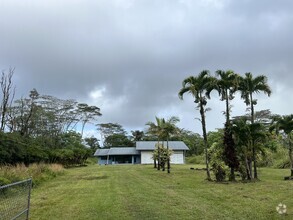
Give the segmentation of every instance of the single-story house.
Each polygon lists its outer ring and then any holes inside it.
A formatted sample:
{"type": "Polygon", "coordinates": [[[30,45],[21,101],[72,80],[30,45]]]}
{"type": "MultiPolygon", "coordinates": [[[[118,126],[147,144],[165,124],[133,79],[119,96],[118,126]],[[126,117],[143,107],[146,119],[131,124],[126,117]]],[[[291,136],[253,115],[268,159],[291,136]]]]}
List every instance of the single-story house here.
{"type": "MultiPolygon", "coordinates": [[[[152,158],[157,142],[158,141],[136,141],[136,147],[114,147],[107,149],[99,149],[95,152],[94,156],[98,156],[98,164],[125,164],[129,163],[134,164],[153,164],[153,160],[152,158]]],[[[185,164],[185,153],[188,149],[184,142],[180,141],[169,141],[168,143],[169,147],[173,152],[169,161],[173,164],[185,164]]],[[[165,141],[163,146],[167,147],[167,142],[165,141]]]]}

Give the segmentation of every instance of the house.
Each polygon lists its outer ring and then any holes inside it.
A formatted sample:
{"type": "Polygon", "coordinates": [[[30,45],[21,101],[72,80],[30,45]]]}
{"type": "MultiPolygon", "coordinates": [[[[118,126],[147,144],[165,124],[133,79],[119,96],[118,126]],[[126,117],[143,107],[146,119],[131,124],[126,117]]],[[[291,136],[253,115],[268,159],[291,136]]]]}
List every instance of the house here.
{"type": "Polygon", "coordinates": [[[128,164],[126,163],[139,164],[140,162],[140,152],[135,149],[137,148],[133,147],[112,147],[114,148],[104,149],[97,149],[94,155],[98,157],[98,163],[101,164],[128,164]]]}
{"type": "MultiPolygon", "coordinates": [[[[95,152],[94,156],[98,156],[98,164],[153,164],[153,152],[155,149],[157,141],[136,141],[136,147],[115,147],[107,149],[99,149],[95,152]]],[[[185,164],[185,153],[188,149],[184,142],[180,141],[169,141],[168,143],[169,147],[173,152],[169,161],[173,164],[185,164]]],[[[165,141],[163,146],[167,147],[167,142],[165,141]]]]}

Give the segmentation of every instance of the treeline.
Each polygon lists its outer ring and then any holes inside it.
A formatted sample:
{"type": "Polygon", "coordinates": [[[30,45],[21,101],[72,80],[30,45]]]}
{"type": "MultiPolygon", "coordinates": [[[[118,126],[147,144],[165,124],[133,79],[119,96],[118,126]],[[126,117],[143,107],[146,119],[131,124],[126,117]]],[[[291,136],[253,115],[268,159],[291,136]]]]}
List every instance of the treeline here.
{"type": "MultiPolygon", "coordinates": [[[[94,106],[90,106],[85,103],[80,103],[71,99],[65,100],[47,95],[40,95],[36,89],[31,90],[28,97],[23,97],[14,101],[15,89],[12,79],[14,70],[10,68],[8,72],[2,72],[0,83],[1,90],[0,117],[0,163],[3,164],[29,163],[38,162],[60,163],[67,166],[83,164],[88,157],[93,153],[93,149],[86,147],[82,138],[83,130],[87,123],[93,122],[101,115],[99,107],[94,106]],[[81,126],[81,133],[74,132],[78,126],[81,126]]],[[[92,145],[95,149],[97,140],[87,139],[92,145]]]]}

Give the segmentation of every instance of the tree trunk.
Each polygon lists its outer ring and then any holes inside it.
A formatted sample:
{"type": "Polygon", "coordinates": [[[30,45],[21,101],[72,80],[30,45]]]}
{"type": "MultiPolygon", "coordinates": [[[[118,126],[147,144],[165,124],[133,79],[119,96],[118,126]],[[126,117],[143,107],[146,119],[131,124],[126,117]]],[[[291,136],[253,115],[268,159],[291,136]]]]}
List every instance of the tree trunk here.
{"type": "Polygon", "coordinates": [[[292,146],[290,134],[288,135],[289,139],[289,157],[291,165],[291,178],[293,175],[293,148],[292,150],[293,147],[292,146]]]}
{"type": "Polygon", "coordinates": [[[203,104],[200,101],[200,109],[201,119],[203,134],[205,149],[205,158],[206,168],[207,176],[207,180],[210,181],[212,180],[210,174],[209,166],[208,155],[208,146],[206,130],[205,117],[203,104]]]}
{"type": "Polygon", "coordinates": [[[256,156],[254,144],[253,142],[253,161],[254,175],[254,179],[258,179],[257,169],[256,162],[256,158],[255,154],[256,156]]]}
{"type": "Polygon", "coordinates": [[[158,142],[158,155],[157,166],[157,170],[160,170],[161,164],[160,158],[160,154],[159,141],[158,142]]]}
{"type": "MultiPolygon", "coordinates": [[[[168,156],[167,161],[167,172],[170,173],[170,156],[168,156]]],[[[169,138],[167,136],[167,151],[169,154],[169,148],[168,141],[169,143],[169,138]]]]}
{"type": "Polygon", "coordinates": [[[247,179],[250,180],[252,179],[251,172],[251,160],[249,159],[245,156],[245,162],[247,175],[247,179]]]}
{"type": "Polygon", "coordinates": [[[226,89],[226,122],[229,126],[230,121],[230,117],[229,106],[229,99],[228,92],[226,89]]]}
{"type": "Polygon", "coordinates": [[[235,176],[235,171],[234,167],[231,167],[231,171],[229,179],[231,181],[236,181],[235,176]]]}
{"type": "Polygon", "coordinates": [[[293,153],[292,155],[293,151],[292,153],[292,147],[290,147],[289,152],[290,159],[291,165],[291,176],[293,176],[293,153]]]}
{"type": "MultiPolygon", "coordinates": [[[[253,140],[252,145],[252,158],[253,162],[254,174],[254,179],[258,179],[258,175],[257,171],[256,160],[255,144],[253,140]]],[[[252,93],[250,93],[250,97],[251,111],[251,124],[254,124],[254,107],[252,93]]]]}

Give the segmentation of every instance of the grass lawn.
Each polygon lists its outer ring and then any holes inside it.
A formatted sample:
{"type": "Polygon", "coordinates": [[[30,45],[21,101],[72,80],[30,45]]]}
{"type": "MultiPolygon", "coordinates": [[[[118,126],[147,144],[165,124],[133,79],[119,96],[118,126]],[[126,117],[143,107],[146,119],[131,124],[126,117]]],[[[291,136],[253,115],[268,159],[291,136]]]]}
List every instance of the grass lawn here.
{"type": "Polygon", "coordinates": [[[87,167],[75,168],[66,170],[65,174],[45,183],[32,190],[30,219],[114,219],[118,220],[125,219],[224,219],[293,219],[293,181],[284,181],[283,177],[289,174],[289,170],[265,169],[260,169],[259,174],[261,181],[253,183],[236,183],[222,184],[205,181],[205,171],[190,170],[191,165],[182,165],[172,166],[171,175],[161,171],[157,171],[148,165],[129,165],[107,166],[91,165],[87,167]],[[275,208],[280,202],[286,204],[288,216],[281,216],[276,212],[275,208]]]}

